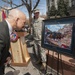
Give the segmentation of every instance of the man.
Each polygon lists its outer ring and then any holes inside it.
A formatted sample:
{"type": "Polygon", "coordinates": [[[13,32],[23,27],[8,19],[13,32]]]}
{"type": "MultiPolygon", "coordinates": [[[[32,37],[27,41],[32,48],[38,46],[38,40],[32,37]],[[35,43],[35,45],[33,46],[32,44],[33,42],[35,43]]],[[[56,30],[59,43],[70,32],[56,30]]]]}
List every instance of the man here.
{"type": "Polygon", "coordinates": [[[0,24],[0,75],[4,75],[5,68],[5,64],[8,64],[11,58],[10,59],[11,55],[10,52],[9,54],[10,40],[10,35],[13,31],[15,29],[19,29],[19,30],[24,26],[26,21],[26,17],[24,13],[17,9],[14,9],[10,11],[7,18],[2,22],[0,24]]]}
{"type": "Polygon", "coordinates": [[[42,32],[42,20],[45,20],[39,16],[40,15],[40,13],[38,9],[34,10],[34,20],[33,20],[33,34],[34,34],[34,38],[35,40],[34,40],[35,53],[37,55],[38,61],[36,62],[37,64],[40,63],[40,60],[42,59],[42,65],[40,69],[44,69],[46,67],[46,53],[45,53],[45,49],[41,47],[41,32],[42,32]],[[38,46],[40,46],[38,47],[38,46]],[[39,48],[39,49],[38,49],[39,48]]]}

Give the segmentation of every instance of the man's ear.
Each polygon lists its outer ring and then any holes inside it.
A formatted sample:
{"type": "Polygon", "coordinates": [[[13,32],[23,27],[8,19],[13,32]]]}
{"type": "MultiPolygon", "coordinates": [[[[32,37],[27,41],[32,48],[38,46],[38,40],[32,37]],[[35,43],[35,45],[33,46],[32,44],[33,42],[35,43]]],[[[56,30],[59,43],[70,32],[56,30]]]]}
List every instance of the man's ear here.
{"type": "Polygon", "coordinates": [[[16,21],[20,20],[18,19],[20,18],[16,18],[16,21]]]}
{"type": "Polygon", "coordinates": [[[18,18],[16,17],[14,17],[13,20],[15,23],[17,22],[18,18]]]}

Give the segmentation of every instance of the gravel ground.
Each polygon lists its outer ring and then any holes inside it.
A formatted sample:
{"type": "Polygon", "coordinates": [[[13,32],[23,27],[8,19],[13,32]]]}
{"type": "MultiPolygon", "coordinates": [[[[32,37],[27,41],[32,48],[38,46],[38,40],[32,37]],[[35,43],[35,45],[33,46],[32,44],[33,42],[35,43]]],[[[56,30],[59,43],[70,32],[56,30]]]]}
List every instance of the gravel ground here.
{"type": "MultiPolygon", "coordinates": [[[[46,71],[41,71],[40,69],[40,65],[41,64],[37,65],[34,63],[35,59],[32,48],[31,46],[29,49],[28,47],[28,51],[30,55],[31,59],[27,67],[19,67],[13,66],[16,70],[20,70],[20,73],[18,75],[45,75],[44,72],[46,71]],[[29,74],[27,74],[27,73],[28,73],[29,74]]],[[[15,71],[9,67],[6,67],[5,72],[6,73],[10,71],[14,71],[13,72],[15,71]]],[[[50,74],[50,71],[52,69],[49,68],[46,70],[49,71],[50,74]]],[[[52,75],[56,75],[56,74],[55,70],[52,75]]],[[[51,75],[49,74],[47,74],[47,75],[51,75]]],[[[18,74],[14,74],[16,75],[18,74]]]]}

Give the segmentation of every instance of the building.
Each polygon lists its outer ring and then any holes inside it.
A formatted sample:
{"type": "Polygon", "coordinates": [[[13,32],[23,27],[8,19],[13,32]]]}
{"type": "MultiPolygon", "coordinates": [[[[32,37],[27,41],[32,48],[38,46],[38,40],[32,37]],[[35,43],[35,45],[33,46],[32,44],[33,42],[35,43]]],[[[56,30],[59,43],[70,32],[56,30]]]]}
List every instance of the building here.
{"type": "Polygon", "coordinates": [[[69,11],[71,16],[75,16],[75,0],[72,0],[71,2],[71,6],[70,11],[69,11]]]}
{"type": "MultiPolygon", "coordinates": [[[[57,10],[58,8],[58,1],[60,0],[46,0],[47,6],[47,16],[48,14],[48,13],[52,5],[54,5],[57,10]]],[[[65,0],[63,1],[68,1],[69,7],[70,7],[69,12],[71,16],[74,16],[75,15],[74,11],[75,13],[75,0],[65,0]]]]}

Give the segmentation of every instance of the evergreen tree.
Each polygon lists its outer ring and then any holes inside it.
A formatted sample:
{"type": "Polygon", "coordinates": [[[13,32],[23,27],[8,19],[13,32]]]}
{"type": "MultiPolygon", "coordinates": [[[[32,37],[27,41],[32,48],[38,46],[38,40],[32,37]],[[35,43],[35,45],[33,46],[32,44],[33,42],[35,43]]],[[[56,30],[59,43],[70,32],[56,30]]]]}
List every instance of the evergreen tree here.
{"type": "Polygon", "coordinates": [[[56,9],[54,5],[52,5],[50,11],[49,10],[50,14],[49,12],[50,16],[55,16],[56,14],[56,9]]]}
{"type": "Polygon", "coordinates": [[[69,7],[70,9],[68,0],[67,1],[66,0],[64,4],[65,10],[64,11],[66,16],[67,16],[71,15],[69,13],[69,7]]]}
{"type": "Polygon", "coordinates": [[[48,13],[46,14],[48,14],[48,18],[52,17],[50,16],[55,16],[55,18],[58,16],[63,17],[71,15],[69,13],[69,1],[67,0],[58,0],[58,4],[57,2],[58,6],[58,8],[57,10],[53,2],[52,6],[50,8],[48,13]]]}
{"type": "Polygon", "coordinates": [[[69,14],[68,10],[69,6],[68,5],[68,1],[60,0],[59,0],[58,5],[58,14],[62,17],[70,15],[69,14]]]}
{"type": "Polygon", "coordinates": [[[52,17],[56,17],[57,15],[57,11],[53,3],[51,7],[52,8],[50,8],[48,13],[46,14],[48,14],[48,18],[52,17]]]}

